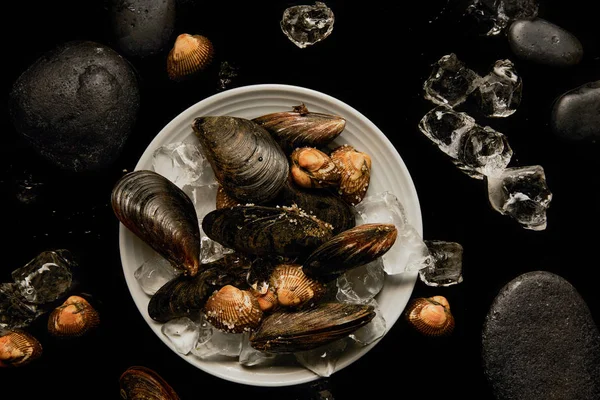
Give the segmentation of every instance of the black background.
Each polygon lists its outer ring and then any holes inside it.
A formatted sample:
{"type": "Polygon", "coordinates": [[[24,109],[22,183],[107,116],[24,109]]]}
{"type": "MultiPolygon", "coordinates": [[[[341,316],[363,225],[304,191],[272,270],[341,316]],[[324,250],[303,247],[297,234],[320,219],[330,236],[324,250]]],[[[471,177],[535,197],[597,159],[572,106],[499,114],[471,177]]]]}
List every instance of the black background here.
{"type": "Polygon", "coordinates": [[[10,273],[46,249],[67,248],[77,257],[82,270],[82,290],[94,296],[103,320],[96,332],[81,339],[57,340],[45,333],[43,316],[30,329],[44,345],[44,356],[24,368],[0,371],[4,398],[97,398],[118,398],[118,376],[131,365],[143,365],[158,371],[185,400],[210,396],[308,399],[314,394],[310,386],[263,388],[229,383],[196,369],[168,349],[143,320],[129,295],[119,259],[118,223],[109,205],[111,187],[126,169],[132,171],[139,157],[156,134],[184,109],[217,92],[217,67],[222,60],[238,65],[239,75],[230,87],[261,83],[280,83],[306,87],[327,93],[357,109],[381,129],[394,144],[412,175],[421,205],[425,238],[460,242],[464,246],[463,283],[447,288],[431,288],[417,281],[412,297],[446,295],[458,325],[450,338],[420,337],[400,319],[378,345],[360,360],[323,381],[336,399],[380,396],[383,390],[397,398],[413,396],[423,399],[453,398],[467,394],[479,399],[494,399],[483,373],[480,348],[482,323],[495,296],[506,283],[523,273],[535,270],[553,271],[572,283],[587,303],[597,324],[600,320],[600,302],[596,283],[600,213],[598,143],[565,142],[552,135],[549,124],[552,102],[565,91],[600,78],[600,33],[590,0],[542,1],[539,15],[577,35],[586,51],[581,64],[563,70],[515,59],[504,36],[487,37],[473,20],[463,15],[466,1],[362,2],[328,1],[337,18],[332,35],[322,42],[301,50],[282,34],[278,23],[285,8],[303,2],[210,2],[179,1],[175,33],[199,33],[211,38],[217,51],[214,66],[195,82],[175,83],[166,78],[165,52],[141,59],[129,58],[140,78],[141,104],[136,126],[121,157],[108,170],[95,174],[68,174],[40,161],[11,125],[6,106],[12,82],[37,58],[66,40],[92,40],[115,47],[105,1],[18,2],[4,11],[2,142],[0,164],[3,209],[0,281],[10,281],[10,273]],[[554,198],[548,211],[548,229],[538,232],[527,230],[490,208],[484,183],[468,177],[454,167],[417,129],[417,122],[433,105],[423,98],[422,85],[436,60],[453,51],[474,70],[484,75],[499,58],[510,58],[523,79],[523,100],[516,113],[506,119],[488,120],[474,114],[478,121],[506,134],[514,151],[511,166],[543,165],[554,198]]]}

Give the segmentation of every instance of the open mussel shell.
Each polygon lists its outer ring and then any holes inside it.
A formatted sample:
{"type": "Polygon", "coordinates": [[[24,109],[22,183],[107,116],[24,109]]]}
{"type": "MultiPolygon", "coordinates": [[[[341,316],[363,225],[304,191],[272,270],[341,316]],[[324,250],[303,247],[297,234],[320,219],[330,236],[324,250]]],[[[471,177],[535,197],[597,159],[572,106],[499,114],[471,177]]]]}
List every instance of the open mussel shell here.
{"type": "Polygon", "coordinates": [[[161,175],[149,170],[138,170],[124,175],[113,188],[111,200],[113,211],[121,223],[170,262],[176,268],[183,270],[185,275],[195,276],[200,265],[200,232],[195,208],[191,200],[179,187],[161,175]]]}
{"type": "Polygon", "coordinates": [[[204,36],[200,35],[193,35],[184,33],[177,36],[175,43],[168,55],[167,60],[167,71],[170,78],[174,80],[181,80],[190,77],[200,71],[204,70],[212,62],[214,55],[214,48],[212,42],[204,36]]]}
{"type": "Polygon", "coordinates": [[[370,322],[375,316],[374,306],[366,305],[332,302],[326,302],[317,304],[314,308],[308,308],[296,311],[282,310],[277,311],[265,317],[257,330],[250,335],[250,343],[252,347],[263,352],[276,353],[291,353],[313,349],[344,337],[370,322]]]}
{"type": "Polygon", "coordinates": [[[347,271],[375,260],[387,252],[395,242],[397,235],[397,229],[394,224],[372,223],[359,225],[336,235],[311,253],[303,264],[304,271],[307,275],[317,279],[330,280],[335,278],[347,271]]]}
{"type": "Polygon", "coordinates": [[[295,183],[299,186],[305,188],[317,188],[334,187],[339,185],[340,177],[340,172],[336,165],[328,155],[321,150],[311,147],[301,147],[294,150],[291,155],[291,167],[290,172],[295,183]]]}
{"type": "Polygon", "coordinates": [[[179,397],[172,387],[155,371],[146,367],[140,366],[132,366],[125,371],[120,377],[119,383],[120,387],[120,395],[122,399],[127,400],[179,400],[179,397]]]}
{"type": "Polygon", "coordinates": [[[450,307],[446,298],[442,296],[434,296],[425,298],[416,298],[410,301],[405,310],[404,315],[409,324],[417,331],[426,336],[442,336],[449,335],[453,331],[455,324],[454,318],[450,311],[450,307]]]}
{"type": "Polygon", "coordinates": [[[0,337],[0,367],[18,367],[26,365],[38,358],[42,355],[42,347],[39,341],[32,335],[22,330],[14,330],[3,333],[0,337]]]}
{"type": "Polygon", "coordinates": [[[351,205],[355,205],[361,202],[366,195],[370,182],[371,168],[372,164],[370,156],[363,152],[357,150],[351,145],[346,144],[336,148],[331,152],[330,157],[339,169],[341,176],[338,188],[338,192],[344,200],[351,205]]]}
{"type": "Polygon", "coordinates": [[[251,120],[236,117],[224,116],[207,116],[195,118],[192,127],[201,144],[218,181],[226,192],[241,203],[260,203],[271,200],[278,194],[287,179],[289,171],[289,164],[287,158],[280,147],[266,130],[251,120]]]}
{"type": "Polygon", "coordinates": [[[307,276],[304,273],[301,264],[283,264],[275,267],[270,278],[270,285],[275,291],[279,305],[285,307],[299,307],[319,301],[326,294],[326,288],[324,284],[307,276]]]}
{"type": "Polygon", "coordinates": [[[216,328],[225,332],[234,333],[240,333],[253,331],[260,324],[263,314],[262,310],[257,299],[251,291],[240,289],[232,285],[225,285],[209,297],[204,307],[204,311],[207,321],[216,328]]]}
{"type": "Polygon", "coordinates": [[[310,112],[304,104],[293,107],[293,111],[271,113],[252,119],[257,123],[265,128],[277,141],[287,154],[291,153],[295,148],[308,146],[311,147],[321,147],[325,146],[331,142],[342,133],[346,124],[346,120],[340,116],[322,113],[310,112]]]}
{"type": "Polygon", "coordinates": [[[79,296],[73,295],[68,298],[64,303],[53,310],[49,315],[47,327],[50,334],[57,337],[77,337],[85,334],[98,326],[100,322],[99,314],[93,306],[84,298],[79,296]]]}
{"type": "Polygon", "coordinates": [[[174,318],[188,316],[201,311],[210,295],[215,291],[228,284],[239,286],[245,285],[250,265],[249,261],[244,257],[234,254],[229,254],[211,263],[204,264],[203,268],[195,277],[190,277],[181,275],[165,284],[151,297],[147,307],[150,318],[158,322],[164,323],[174,318]]]}
{"type": "Polygon", "coordinates": [[[243,254],[260,255],[281,255],[292,257],[311,251],[332,237],[332,226],[305,212],[297,207],[235,206],[233,207],[210,211],[203,219],[202,228],[208,237],[224,246],[235,250],[243,254]]]}

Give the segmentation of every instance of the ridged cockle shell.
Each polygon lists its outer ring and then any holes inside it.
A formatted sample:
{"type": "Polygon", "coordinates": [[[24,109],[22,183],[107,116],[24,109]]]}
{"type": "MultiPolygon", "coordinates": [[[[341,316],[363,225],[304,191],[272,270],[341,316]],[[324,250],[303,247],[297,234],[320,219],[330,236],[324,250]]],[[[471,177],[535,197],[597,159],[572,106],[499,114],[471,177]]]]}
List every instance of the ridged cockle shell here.
{"type": "Polygon", "coordinates": [[[212,62],[214,55],[214,48],[212,42],[204,36],[200,35],[194,35],[183,33],[177,37],[173,48],[169,53],[167,59],[167,71],[170,78],[174,80],[180,80],[191,76],[198,72],[203,70],[212,62]]]}
{"type": "Polygon", "coordinates": [[[171,386],[155,371],[143,366],[132,366],[125,371],[120,377],[119,383],[120,387],[120,395],[122,399],[127,400],[179,400],[180,398],[171,386]]]}
{"type": "Polygon", "coordinates": [[[280,306],[299,307],[311,302],[317,302],[326,293],[326,289],[323,283],[310,278],[304,274],[301,265],[297,264],[283,264],[275,267],[270,278],[270,286],[274,288],[280,306]]]}
{"type": "Polygon", "coordinates": [[[340,177],[340,172],[336,165],[328,155],[322,151],[311,147],[302,147],[294,150],[291,155],[291,166],[290,173],[295,183],[299,186],[305,188],[318,188],[333,187],[339,185],[340,177]]]}
{"type": "Polygon", "coordinates": [[[70,296],[62,305],[56,308],[50,313],[48,321],[48,332],[54,336],[62,337],[81,336],[98,326],[100,322],[99,314],[87,300],[79,296],[70,296]]]}
{"type": "Polygon", "coordinates": [[[249,291],[239,289],[231,285],[226,285],[210,296],[205,305],[204,310],[207,320],[218,329],[232,333],[240,333],[254,330],[261,322],[263,313],[255,296],[249,291]]]}
{"type": "Polygon", "coordinates": [[[17,367],[25,365],[40,357],[42,354],[42,347],[39,341],[29,333],[21,330],[12,330],[0,337],[0,367],[17,367]]]}
{"type": "Polygon", "coordinates": [[[371,167],[371,159],[369,155],[363,152],[357,150],[352,146],[347,144],[338,147],[332,151],[330,157],[338,168],[341,174],[339,188],[338,192],[345,201],[351,205],[355,205],[362,201],[366,194],[370,183],[371,167]]]}
{"type": "Polygon", "coordinates": [[[346,120],[340,116],[322,113],[310,112],[304,104],[293,107],[293,111],[271,113],[252,119],[257,123],[264,127],[277,141],[287,154],[291,153],[295,148],[308,146],[311,147],[319,147],[326,146],[342,133],[346,124],[346,120]]]}
{"type": "Polygon", "coordinates": [[[230,196],[226,192],[220,184],[217,189],[216,200],[215,208],[218,209],[232,207],[239,204],[237,200],[230,196]]]}
{"type": "Polygon", "coordinates": [[[407,306],[404,315],[409,324],[422,334],[428,336],[441,336],[450,334],[453,330],[455,325],[455,321],[453,316],[450,311],[450,307],[446,298],[442,296],[433,296],[433,297],[413,299],[407,306]]]}

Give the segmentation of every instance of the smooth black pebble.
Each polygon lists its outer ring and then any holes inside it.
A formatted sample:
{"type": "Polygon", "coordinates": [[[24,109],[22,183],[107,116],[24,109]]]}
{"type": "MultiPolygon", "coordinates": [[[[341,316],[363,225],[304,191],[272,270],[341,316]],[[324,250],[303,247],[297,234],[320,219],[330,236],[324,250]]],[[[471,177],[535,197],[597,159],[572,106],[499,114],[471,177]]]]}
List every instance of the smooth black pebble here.
{"type": "Polygon", "coordinates": [[[505,286],[496,297],[486,317],[482,333],[482,351],[484,371],[497,400],[529,400],[552,399],[586,400],[600,399],[600,334],[587,305],[574,287],[562,277],[546,271],[535,271],[520,275],[505,286]]]}
{"type": "Polygon", "coordinates": [[[66,42],[36,60],[14,83],[9,98],[9,108],[12,121],[18,133],[30,142],[34,150],[51,163],[60,168],[72,172],[95,171],[109,167],[118,157],[135,124],[139,107],[139,93],[137,77],[131,65],[120,55],[110,47],[91,41],[66,42]]]}
{"type": "Polygon", "coordinates": [[[556,100],[553,106],[551,117],[551,126],[552,130],[558,137],[570,140],[594,140],[600,138],[600,80],[582,85],[563,94],[556,100]]]}
{"type": "Polygon", "coordinates": [[[559,67],[565,67],[578,64],[581,60],[583,56],[583,47],[581,43],[573,34],[558,26],[548,21],[539,18],[532,20],[518,20],[512,23],[507,34],[510,47],[514,54],[519,58],[537,63],[559,67]]]}

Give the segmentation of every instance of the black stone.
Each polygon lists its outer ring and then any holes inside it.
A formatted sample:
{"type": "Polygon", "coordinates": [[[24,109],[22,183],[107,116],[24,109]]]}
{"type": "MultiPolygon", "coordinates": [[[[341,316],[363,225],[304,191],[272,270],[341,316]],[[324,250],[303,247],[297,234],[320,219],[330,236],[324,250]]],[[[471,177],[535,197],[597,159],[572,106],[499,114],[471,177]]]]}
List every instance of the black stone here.
{"type": "Polygon", "coordinates": [[[126,56],[137,57],[144,57],[157,54],[170,47],[175,24],[176,7],[175,0],[112,0],[111,12],[112,16],[112,28],[119,51],[126,56]]]}
{"type": "Polygon", "coordinates": [[[35,61],[14,83],[10,95],[9,104],[12,121],[18,133],[27,139],[41,156],[60,168],[75,172],[97,170],[110,166],[118,156],[135,123],[139,106],[139,92],[137,78],[130,64],[116,52],[107,46],[89,41],[77,41],[63,44],[35,61]]]}
{"type": "Polygon", "coordinates": [[[485,319],[482,335],[482,351],[484,371],[495,395],[498,400],[512,399],[525,400],[554,399],[587,400],[600,398],[600,333],[584,300],[570,283],[558,275],[544,271],[535,271],[520,275],[505,286],[496,297],[485,319]]]}
{"type": "Polygon", "coordinates": [[[551,116],[551,127],[553,132],[559,137],[570,140],[592,140],[600,138],[600,81],[590,82],[569,91],[560,96],[554,103],[551,116]]]}
{"type": "Polygon", "coordinates": [[[507,34],[509,44],[511,49],[515,55],[522,59],[542,64],[559,67],[565,67],[577,64],[580,62],[583,56],[583,47],[581,43],[573,34],[554,24],[542,19],[538,18],[533,20],[518,20],[512,23],[507,34]]]}

